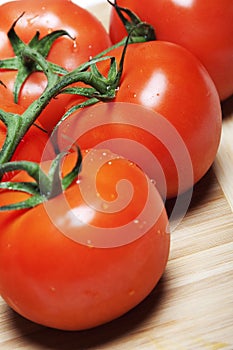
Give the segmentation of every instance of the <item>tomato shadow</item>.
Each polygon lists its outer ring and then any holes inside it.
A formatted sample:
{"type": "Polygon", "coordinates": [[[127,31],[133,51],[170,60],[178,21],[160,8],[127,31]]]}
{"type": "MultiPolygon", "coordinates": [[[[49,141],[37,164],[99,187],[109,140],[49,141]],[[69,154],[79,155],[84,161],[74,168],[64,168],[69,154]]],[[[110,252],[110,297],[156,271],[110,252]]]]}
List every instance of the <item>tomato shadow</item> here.
{"type": "MultiPolygon", "coordinates": [[[[214,173],[213,165],[209,170],[193,188],[190,195],[190,193],[185,193],[181,195],[177,198],[170,199],[165,202],[166,209],[169,217],[174,213],[174,207],[177,215],[172,219],[180,218],[184,217],[187,211],[187,210],[194,209],[201,203],[205,203],[205,200],[209,198],[210,194],[214,187],[216,183],[216,177],[214,173]],[[179,199],[180,205],[176,206],[178,199],[179,199]],[[187,198],[191,197],[190,198],[190,202],[188,204],[187,198]]],[[[233,118],[233,95],[227,99],[221,103],[223,122],[233,118]]]]}
{"type": "Polygon", "coordinates": [[[233,95],[229,97],[229,98],[222,102],[221,106],[222,108],[222,113],[223,119],[230,118],[228,117],[232,116],[233,112],[233,95]]]}
{"type": "Polygon", "coordinates": [[[29,345],[31,349],[36,348],[40,348],[54,350],[59,350],[76,349],[81,350],[106,348],[110,348],[112,343],[122,341],[123,343],[125,338],[140,331],[145,323],[153,316],[153,320],[156,319],[159,309],[166,299],[166,270],[164,275],[151,293],[142,302],[129,312],[115,320],[101,326],[89,330],[79,331],[63,331],[47,328],[33,323],[29,321],[12,311],[10,316],[12,321],[11,327],[13,328],[19,338],[23,348],[29,345]]]}
{"type": "Polygon", "coordinates": [[[173,227],[173,221],[179,224],[186,215],[188,211],[193,210],[202,204],[209,201],[210,195],[216,185],[217,180],[212,166],[199,182],[195,184],[195,185],[191,191],[188,194],[186,193],[180,195],[179,198],[173,198],[166,201],[165,204],[169,219],[173,227]],[[178,200],[179,204],[177,206],[178,200]]]}

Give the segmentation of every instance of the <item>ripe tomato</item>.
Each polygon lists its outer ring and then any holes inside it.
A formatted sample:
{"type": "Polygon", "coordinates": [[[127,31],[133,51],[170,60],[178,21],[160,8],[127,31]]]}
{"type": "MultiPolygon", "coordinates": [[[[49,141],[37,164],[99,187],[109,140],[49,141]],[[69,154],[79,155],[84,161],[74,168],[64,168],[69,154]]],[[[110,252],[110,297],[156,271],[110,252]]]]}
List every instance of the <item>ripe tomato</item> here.
{"type": "MultiPolygon", "coordinates": [[[[16,161],[21,160],[27,160],[36,162],[40,162],[45,147],[48,143],[49,139],[48,134],[38,127],[42,126],[37,121],[36,125],[32,125],[31,127],[22,139],[15,152],[12,158],[12,160],[16,161]]],[[[21,115],[25,109],[21,106],[13,103],[13,98],[10,102],[11,96],[4,90],[6,88],[0,87],[1,94],[0,101],[0,109],[4,110],[5,112],[9,112],[21,115]]],[[[3,122],[0,120],[0,151],[2,147],[6,136],[7,129],[3,122]]],[[[5,175],[2,180],[8,181],[14,176],[14,172],[5,175]]],[[[47,146],[47,152],[46,154],[48,158],[52,157],[53,153],[51,148],[47,146]]]]}
{"type": "MultiPolygon", "coordinates": [[[[67,330],[76,330],[90,328],[111,320],[123,314],[132,308],[148,295],[155,286],[163,273],[168,259],[170,236],[167,230],[168,221],[163,203],[156,189],[139,168],[130,162],[107,151],[106,150],[84,152],[83,168],[79,177],[63,194],[31,209],[8,212],[0,212],[1,223],[0,248],[0,294],[14,310],[30,320],[46,326],[67,330]],[[95,174],[94,183],[92,177],[93,171],[95,174]]],[[[1,190],[0,201],[2,205],[25,198],[24,193],[8,192],[1,190]]],[[[74,161],[71,153],[65,160],[63,171],[74,161]]],[[[14,181],[25,180],[25,174],[20,173],[14,181]]]]}
{"type": "MultiPolygon", "coordinates": [[[[61,37],[54,42],[48,56],[48,60],[61,66],[70,71],[74,69],[82,63],[86,62],[93,56],[100,52],[110,45],[110,38],[101,22],[88,11],[82,8],[70,1],[58,0],[46,0],[40,1],[23,0],[9,2],[0,6],[0,15],[1,19],[0,28],[0,59],[3,59],[14,56],[12,48],[7,36],[7,33],[14,21],[20,17],[25,10],[24,14],[18,21],[15,28],[18,35],[24,42],[28,43],[38,30],[41,38],[52,31],[62,29],[67,31],[73,39],[66,37],[61,37]]],[[[19,97],[19,104],[25,107],[29,106],[33,101],[39,97],[46,86],[47,81],[43,73],[36,72],[31,75],[23,86],[22,90],[19,97]]],[[[65,95],[60,95],[49,104],[42,113],[39,119],[44,128],[50,131],[63,114],[66,103],[69,96],[65,95]]],[[[16,75],[15,71],[3,71],[0,75],[0,79],[12,91],[16,75]]]]}
{"type": "MultiPolygon", "coordinates": [[[[118,5],[129,8],[141,18],[154,26],[158,40],[171,41],[187,48],[198,57],[205,66],[216,85],[221,100],[225,99],[233,94],[233,24],[233,4],[232,0],[214,0],[210,1],[196,0],[147,0],[143,1],[137,0],[118,0],[118,5]]],[[[125,36],[125,30],[116,13],[113,8],[111,13],[110,28],[110,37],[114,43],[125,36]]]]}
{"type": "MultiPolygon", "coordinates": [[[[69,126],[70,118],[60,132],[74,138],[77,131],[77,141],[81,148],[92,148],[104,141],[117,138],[133,140],[141,144],[156,157],[164,173],[167,187],[167,198],[174,197],[192,187],[207,171],[213,162],[219,145],[221,130],[221,107],[217,91],[209,75],[199,60],[186,49],[173,43],[155,41],[151,42],[130,45],[127,49],[121,81],[114,102],[125,102],[142,106],[155,112],[153,122],[151,118],[152,112],[144,110],[129,110],[127,106],[102,109],[102,115],[97,126],[92,111],[88,121],[78,116],[69,126]],[[180,160],[186,152],[190,155],[193,175],[190,177],[190,166],[180,160]],[[159,140],[158,135],[165,119],[167,122],[165,126],[163,140],[159,140]],[[177,142],[178,136],[185,143],[181,149],[181,141],[177,142]],[[85,125],[89,125],[89,130],[85,130],[82,135],[80,131],[85,129],[85,125]],[[172,141],[173,147],[167,148],[172,141]],[[180,153],[180,157],[175,157],[176,153],[180,153]],[[180,184],[179,176],[183,179],[180,184]],[[151,127],[145,127],[149,123],[151,127]]],[[[144,157],[144,165],[143,169],[151,178],[156,180],[159,190],[163,192],[157,171],[158,167],[152,168],[151,160],[144,157]]],[[[122,48],[112,50],[109,54],[115,56],[119,63],[122,48]]],[[[116,152],[125,155],[130,146],[126,147],[122,145],[116,152]]],[[[98,67],[102,73],[106,73],[105,62],[98,67]]],[[[137,150],[133,161],[137,163],[137,150]]]]}

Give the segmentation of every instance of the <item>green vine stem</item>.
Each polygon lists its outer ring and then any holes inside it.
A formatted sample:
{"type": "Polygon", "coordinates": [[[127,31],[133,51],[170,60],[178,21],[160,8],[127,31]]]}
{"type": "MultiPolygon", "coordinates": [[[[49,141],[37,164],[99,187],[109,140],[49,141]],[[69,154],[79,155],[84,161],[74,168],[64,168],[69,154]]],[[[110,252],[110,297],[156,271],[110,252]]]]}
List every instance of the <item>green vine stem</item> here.
{"type": "MultiPolygon", "coordinates": [[[[37,163],[25,161],[12,162],[11,159],[19,143],[33,123],[34,124],[42,111],[49,103],[51,99],[62,93],[75,94],[87,97],[87,100],[69,110],[60,121],[58,125],[72,112],[77,109],[96,103],[101,100],[109,100],[114,98],[118,89],[123,69],[124,58],[128,44],[155,40],[153,28],[149,24],[139,21],[128,28],[129,34],[120,42],[97,55],[91,60],[81,65],[71,72],[51,63],[46,60],[47,55],[54,40],[62,35],[70,35],[66,32],[61,30],[50,34],[46,38],[39,39],[39,33],[37,33],[28,44],[23,43],[15,32],[15,27],[18,21],[15,21],[8,33],[16,57],[4,60],[0,60],[0,69],[9,69],[18,70],[14,92],[14,96],[16,103],[22,85],[30,74],[35,71],[41,71],[46,75],[47,81],[47,85],[40,97],[36,100],[20,115],[6,112],[0,109],[0,120],[4,123],[7,128],[6,137],[0,153],[0,180],[5,173],[15,170],[24,170],[36,181],[32,182],[0,182],[0,189],[21,191],[31,194],[29,198],[22,202],[0,207],[0,211],[14,209],[18,209],[29,208],[39,204],[57,195],[67,188],[77,176],[81,169],[81,165],[82,161],[81,152],[78,147],[77,154],[78,154],[77,161],[73,169],[63,178],[60,177],[60,163],[64,154],[59,152],[52,163],[48,174],[45,174],[37,163]],[[96,64],[104,60],[110,60],[108,76],[106,77],[99,72],[96,64]],[[123,46],[122,56],[118,67],[115,57],[110,56],[106,56],[113,48],[123,46]],[[82,82],[88,87],[70,87],[73,83],[82,82]]],[[[116,7],[116,0],[114,4],[109,1],[110,4],[116,7]]]]}
{"type": "MultiPolygon", "coordinates": [[[[102,99],[108,100],[114,98],[119,84],[123,68],[123,58],[119,70],[117,70],[116,65],[116,61],[114,57],[104,56],[106,51],[98,55],[88,62],[83,64],[71,72],[61,75],[54,73],[53,68],[41,53],[28,45],[24,45],[21,53],[21,57],[23,61],[29,60],[35,62],[45,74],[47,78],[47,86],[41,96],[36,100],[20,115],[12,115],[0,110],[0,119],[7,127],[7,133],[5,141],[0,153],[0,165],[10,161],[19,143],[32,124],[34,123],[42,111],[52,99],[61,93],[71,93],[71,90],[66,90],[67,87],[72,84],[81,81],[92,88],[76,89],[75,93],[86,96],[91,100],[85,104],[92,104],[97,102],[102,99]],[[110,60],[110,65],[109,74],[107,78],[100,74],[96,66],[96,63],[104,60],[110,60]]],[[[126,48],[134,31],[133,28],[127,38],[123,41],[126,48]]],[[[122,46],[122,42],[117,45],[122,46]]]]}

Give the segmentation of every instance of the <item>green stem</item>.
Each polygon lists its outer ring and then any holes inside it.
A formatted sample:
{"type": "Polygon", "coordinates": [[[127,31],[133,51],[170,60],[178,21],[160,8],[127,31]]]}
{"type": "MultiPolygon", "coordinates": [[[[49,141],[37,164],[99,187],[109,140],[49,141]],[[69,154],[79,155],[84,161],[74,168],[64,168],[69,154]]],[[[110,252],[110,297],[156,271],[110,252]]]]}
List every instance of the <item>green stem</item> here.
{"type": "MultiPolygon", "coordinates": [[[[16,43],[13,49],[19,54],[21,66],[22,76],[19,80],[19,85],[16,89],[18,93],[21,85],[32,72],[29,70],[24,72],[24,62],[31,61],[34,71],[43,71],[47,79],[47,85],[41,96],[36,100],[20,115],[5,112],[0,109],[0,120],[7,126],[7,132],[5,141],[0,153],[0,179],[6,172],[14,170],[24,170],[36,181],[32,182],[0,182],[0,189],[23,191],[31,195],[30,197],[21,203],[15,203],[5,206],[0,206],[0,211],[6,210],[17,209],[30,208],[43,202],[48,199],[57,195],[67,188],[77,176],[81,170],[82,158],[81,151],[77,147],[77,160],[73,169],[62,179],[60,175],[60,163],[64,154],[59,153],[52,163],[48,174],[45,174],[36,163],[23,161],[19,162],[10,162],[11,159],[18,145],[25,134],[51,100],[61,93],[76,93],[85,96],[88,100],[73,108],[75,109],[90,105],[99,101],[114,98],[118,87],[123,69],[123,63],[128,43],[143,42],[156,39],[153,35],[153,28],[145,23],[141,22],[129,28],[129,35],[120,42],[97,55],[89,62],[83,64],[73,71],[69,72],[48,62],[46,58],[50,45],[57,36],[68,34],[64,31],[60,31],[44,39],[39,40],[39,34],[38,32],[27,46],[19,39],[14,31],[15,22],[12,27],[10,33],[16,43]],[[124,46],[121,59],[118,68],[115,57],[105,57],[108,52],[120,46],[124,46]],[[107,78],[100,73],[97,68],[96,63],[105,60],[110,60],[110,67],[107,78]],[[76,88],[69,88],[70,85],[77,82],[82,82],[89,86],[84,89],[76,88]],[[44,47],[45,41],[48,46],[44,47]]],[[[0,68],[5,69],[9,69],[8,64],[12,67],[12,58],[4,62],[0,60],[0,68]]],[[[15,60],[16,66],[18,62],[18,55],[15,60]]]]}

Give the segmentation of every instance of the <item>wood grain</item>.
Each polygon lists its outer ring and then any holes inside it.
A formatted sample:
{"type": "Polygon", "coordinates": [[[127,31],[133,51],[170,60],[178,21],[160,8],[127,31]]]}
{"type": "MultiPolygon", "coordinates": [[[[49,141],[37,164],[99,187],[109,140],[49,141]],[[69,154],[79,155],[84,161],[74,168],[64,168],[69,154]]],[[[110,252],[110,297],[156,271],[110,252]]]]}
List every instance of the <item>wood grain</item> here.
{"type": "MultiPolygon", "coordinates": [[[[150,295],[138,306],[122,317],[108,324],[91,330],[79,332],[64,332],[45,328],[30,322],[15,313],[0,299],[0,349],[22,349],[26,350],[45,349],[99,349],[116,349],[127,350],[131,349],[162,350],[216,350],[220,349],[233,350],[233,190],[232,185],[233,163],[233,97],[223,103],[223,130],[221,143],[215,163],[203,179],[195,186],[192,201],[188,211],[179,225],[171,234],[171,251],[167,268],[163,277],[158,285],[150,295]]],[[[104,22],[107,27],[109,8],[101,6],[94,6],[93,10],[104,22]]]]}

